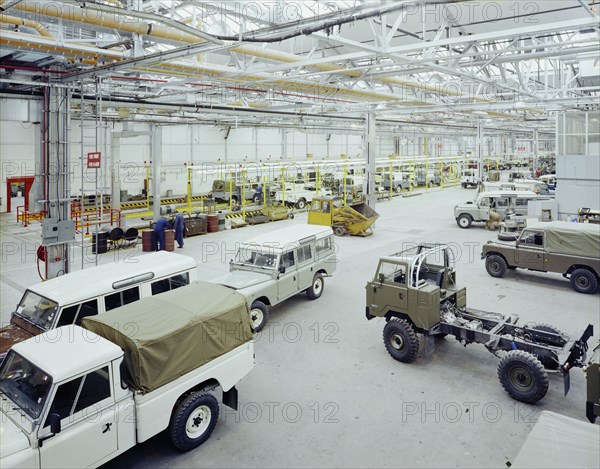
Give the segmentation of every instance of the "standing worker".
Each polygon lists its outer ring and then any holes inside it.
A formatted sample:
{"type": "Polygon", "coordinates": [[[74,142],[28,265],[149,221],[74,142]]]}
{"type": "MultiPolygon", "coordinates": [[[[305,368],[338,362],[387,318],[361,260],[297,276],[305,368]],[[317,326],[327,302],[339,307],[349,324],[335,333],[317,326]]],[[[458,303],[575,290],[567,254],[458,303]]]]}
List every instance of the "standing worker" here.
{"type": "Polygon", "coordinates": [[[165,250],[165,229],[171,229],[172,227],[169,221],[165,218],[161,217],[156,223],[154,227],[153,244],[153,251],[165,250]]]}
{"type": "Polygon", "coordinates": [[[184,244],[183,237],[185,227],[184,222],[184,217],[182,213],[177,213],[174,224],[175,234],[175,239],[178,244],[178,248],[182,248],[184,244]]]}

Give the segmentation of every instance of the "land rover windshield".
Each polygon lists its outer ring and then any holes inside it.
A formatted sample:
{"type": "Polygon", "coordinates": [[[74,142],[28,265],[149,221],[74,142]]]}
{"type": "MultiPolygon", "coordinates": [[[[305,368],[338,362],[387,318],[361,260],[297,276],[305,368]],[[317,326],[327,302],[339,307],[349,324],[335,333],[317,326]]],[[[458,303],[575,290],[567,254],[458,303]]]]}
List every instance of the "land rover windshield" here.
{"type": "Polygon", "coordinates": [[[257,268],[271,270],[276,266],[277,257],[276,254],[263,252],[249,248],[242,247],[238,250],[234,263],[240,265],[252,268],[257,268]]]}
{"type": "Polygon", "coordinates": [[[48,395],[52,382],[52,377],[23,357],[11,350],[2,364],[0,368],[0,392],[11,400],[30,417],[34,420],[39,418],[48,395]]]}
{"type": "Polygon", "coordinates": [[[34,325],[44,330],[49,330],[56,316],[58,305],[57,303],[49,299],[39,295],[33,291],[27,290],[21,300],[15,312],[17,316],[34,325]]]}

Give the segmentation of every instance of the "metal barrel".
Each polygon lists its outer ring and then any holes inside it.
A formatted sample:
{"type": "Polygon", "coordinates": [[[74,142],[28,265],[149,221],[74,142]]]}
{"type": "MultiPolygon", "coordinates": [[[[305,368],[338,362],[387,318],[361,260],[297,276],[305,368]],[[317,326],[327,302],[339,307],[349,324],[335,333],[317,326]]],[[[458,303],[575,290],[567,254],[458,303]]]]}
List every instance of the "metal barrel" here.
{"type": "Polygon", "coordinates": [[[154,232],[154,230],[143,230],[142,233],[142,251],[145,252],[152,252],[153,250],[153,245],[152,240],[154,232]]]}
{"type": "Polygon", "coordinates": [[[165,230],[164,234],[165,244],[165,251],[172,252],[174,251],[175,231],[173,230],[165,230]]]}
{"type": "Polygon", "coordinates": [[[209,233],[213,233],[218,231],[219,230],[218,221],[218,215],[208,215],[207,218],[207,230],[209,233]]]}

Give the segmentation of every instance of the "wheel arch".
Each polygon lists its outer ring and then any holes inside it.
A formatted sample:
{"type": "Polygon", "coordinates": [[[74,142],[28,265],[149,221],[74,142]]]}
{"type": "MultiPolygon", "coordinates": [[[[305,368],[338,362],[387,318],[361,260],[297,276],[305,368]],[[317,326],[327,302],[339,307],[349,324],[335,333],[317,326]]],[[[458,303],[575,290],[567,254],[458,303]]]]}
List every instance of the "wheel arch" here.
{"type": "Polygon", "coordinates": [[[578,269],[584,269],[589,271],[594,274],[599,281],[600,281],[600,275],[599,273],[595,271],[595,269],[588,265],[582,264],[575,264],[571,266],[570,266],[565,274],[565,275],[569,275],[574,271],[578,269]]]}
{"type": "Polygon", "coordinates": [[[186,398],[191,394],[197,392],[204,392],[213,390],[221,386],[220,382],[215,378],[210,378],[200,383],[195,385],[191,388],[187,390],[178,397],[174,404],[172,408],[171,414],[173,414],[182,401],[186,398]]]}
{"type": "Polygon", "coordinates": [[[402,313],[394,310],[390,310],[384,315],[386,323],[395,318],[405,320],[410,324],[417,333],[424,333],[425,331],[421,328],[416,325],[410,316],[406,313],[402,313]]]}
{"type": "Polygon", "coordinates": [[[272,304],[268,297],[263,295],[264,296],[262,296],[252,299],[251,303],[250,301],[250,307],[255,301],[259,301],[263,303],[268,306],[271,306],[272,304]]]}

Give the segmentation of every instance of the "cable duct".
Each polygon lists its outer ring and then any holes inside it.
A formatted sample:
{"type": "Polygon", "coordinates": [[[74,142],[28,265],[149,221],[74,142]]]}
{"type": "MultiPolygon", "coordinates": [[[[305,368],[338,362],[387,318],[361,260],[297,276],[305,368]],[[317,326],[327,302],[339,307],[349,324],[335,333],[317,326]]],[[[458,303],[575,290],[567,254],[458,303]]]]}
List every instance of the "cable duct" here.
{"type": "MultiPolygon", "coordinates": [[[[187,31],[191,29],[182,23],[177,27],[152,23],[139,20],[140,14],[146,19],[151,18],[155,21],[160,22],[168,20],[157,15],[113,8],[109,10],[92,5],[80,6],[62,4],[62,8],[57,8],[55,3],[38,0],[28,0],[13,7],[24,12],[109,28],[184,43],[193,44],[205,42],[202,38],[187,31]],[[104,11],[111,11],[109,16],[104,11]]],[[[333,27],[329,23],[349,22],[372,16],[379,16],[388,12],[426,4],[440,4],[461,2],[465,0],[441,0],[425,1],[418,2],[407,2],[384,7],[377,10],[358,14],[354,13],[334,20],[319,23],[312,28],[304,28],[305,31],[314,30],[313,32],[333,27]]],[[[305,59],[294,54],[245,45],[229,49],[233,52],[259,58],[287,63],[301,62],[305,59]]],[[[390,84],[398,86],[429,91],[445,95],[460,96],[461,93],[431,85],[401,80],[396,78],[372,78],[376,82],[390,84]]],[[[354,78],[362,77],[361,71],[346,70],[342,67],[330,64],[315,64],[310,66],[321,71],[334,72],[354,78]]],[[[284,39],[279,38],[268,41],[262,38],[260,42],[278,42],[284,39]]],[[[219,41],[219,37],[212,36],[202,33],[204,37],[210,37],[219,41]]],[[[355,90],[348,89],[348,93],[352,94],[355,90]]],[[[297,31],[297,35],[305,34],[297,31]]],[[[235,36],[234,40],[240,39],[235,36]]],[[[5,1],[1,0],[0,5],[5,1]]]]}

